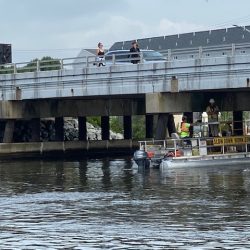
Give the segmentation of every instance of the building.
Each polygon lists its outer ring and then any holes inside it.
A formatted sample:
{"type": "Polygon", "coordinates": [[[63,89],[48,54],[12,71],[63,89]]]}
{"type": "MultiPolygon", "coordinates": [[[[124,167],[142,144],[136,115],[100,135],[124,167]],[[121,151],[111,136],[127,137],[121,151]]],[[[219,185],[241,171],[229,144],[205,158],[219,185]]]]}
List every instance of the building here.
{"type": "Polygon", "coordinates": [[[87,66],[87,58],[89,59],[88,63],[93,63],[95,61],[96,55],[96,49],[82,49],[77,56],[76,60],[75,58],[73,64],[75,69],[76,68],[82,68],[87,66]]]}
{"type": "MultiPolygon", "coordinates": [[[[215,56],[230,55],[232,52],[232,44],[236,49],[236,53],[250,53],[250,26],[241,27],[237,26],[235,27],[197,32],[186,33],[166,36],[153,37],[149,38],[137,39],[138,42],[141,49],[150,49],[160,51],[165,55],[174,59],[182,59],[195,58],[200,57],[202,53],[204,57],[205,56],[215,56]]],[[[124,41],[117,42],[112,45],[109,50],[113,50],[130,49],[132,40],[124,41]]]]}

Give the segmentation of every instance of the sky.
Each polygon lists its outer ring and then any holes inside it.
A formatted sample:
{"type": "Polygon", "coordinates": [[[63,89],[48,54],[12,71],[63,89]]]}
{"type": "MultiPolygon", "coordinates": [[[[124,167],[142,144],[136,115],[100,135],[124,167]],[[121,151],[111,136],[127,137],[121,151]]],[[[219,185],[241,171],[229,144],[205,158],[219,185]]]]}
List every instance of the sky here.
{"type": "Polygon", "coordinates": [[[98,42],[102,42],[106,50],[117,41],[121,41],[142,38],[168,35],[214,29],[230,27],[234,24],[239,25],[250,25],[250,0],[135,0],[41,0],[0,0],[0,43],[5,43],[12,44],[12,58],[13,62],[27,62],[35,58],[40,58],[44,56],[50,56],[57,58],[76,57],[82,49],[96,48],[98,42]]]}

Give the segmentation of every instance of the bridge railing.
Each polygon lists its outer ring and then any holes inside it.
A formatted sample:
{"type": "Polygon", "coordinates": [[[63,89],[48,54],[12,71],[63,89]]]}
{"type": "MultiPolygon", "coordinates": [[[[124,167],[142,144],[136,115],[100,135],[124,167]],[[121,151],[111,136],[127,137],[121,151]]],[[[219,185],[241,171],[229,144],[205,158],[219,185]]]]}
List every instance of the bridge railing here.
{"type": "MultiPolygon", "coordinates": [[[[99,66],[99,62],[98,57],[94,56],[77,57],[57,59],[43,60],[36,60],[29,62],[25,62],[6,64],[0,65],[0,74],[7,74],[42,71],[55,70],[69,69],[80,68],[95,67],[99,66]]],[[[212,57],[218,57],[240,55],[250,54],[250,43],[242,43],[240,44],[229,44],[217,46],[212,46],[198,47],[183,49],[159,50],[167,59],[168,61],[175,60],[179,60],[195,58],[205,58],[209,56],[212,57]]],[[[131,60],[138,60],[143,63],[143,56],[142,52],[138,58],[132,57],[128,56],[135,53],[129,53],[121,60],[121,54],[112,55],[112,60],[105,60],[105,57],[102,61],[102,65],[108,66],[114,64],[131,63],[131,60]]],[[[124,52],[122,55],[124,56],[124,52]]]]}
{"type": "Polygon", "coordinates": [[[250,43],[242,43],[240,44],[228,44],[217,46],[208,46],[188,48],[177,49],[159,50],[159,52],[160,52],[170,60],[186,59],[197,58],[199,59],[208,57],[208,56],[212,57],[227,56],[233,56],[237,54],[241,55],[244,54],[250,53],[250,43]]]}

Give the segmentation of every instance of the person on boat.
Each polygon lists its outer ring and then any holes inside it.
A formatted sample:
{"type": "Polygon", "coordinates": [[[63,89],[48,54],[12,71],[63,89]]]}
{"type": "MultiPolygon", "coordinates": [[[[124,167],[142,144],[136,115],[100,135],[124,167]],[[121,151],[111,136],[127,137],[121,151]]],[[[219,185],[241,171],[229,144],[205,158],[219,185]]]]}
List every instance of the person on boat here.
{"type": "Polygon", "coordinates": [[[219,133],[219,128],[218,119],[219,109],[217,105],[215,104],[215,100],[211,98],[209,101],[209,104],[206,109],[206,112],[208,116],[208,123],[215,123],[213,124],[209,124],[209,130],[210,136],[215,137],[217,137],[219,133]]]}
{"type": "MultiPolygon", "coordinates": [[[[181,131],[180,136],[182,139],[185,138],[189,138],[190,136],[190,128],[193,124],[187,122],[187,117],[185,116],[182,117],[181,127],[181,131]]],[[[188,144],[191,144],[190,140],[186,140],[184,141],[188,144]]]]}

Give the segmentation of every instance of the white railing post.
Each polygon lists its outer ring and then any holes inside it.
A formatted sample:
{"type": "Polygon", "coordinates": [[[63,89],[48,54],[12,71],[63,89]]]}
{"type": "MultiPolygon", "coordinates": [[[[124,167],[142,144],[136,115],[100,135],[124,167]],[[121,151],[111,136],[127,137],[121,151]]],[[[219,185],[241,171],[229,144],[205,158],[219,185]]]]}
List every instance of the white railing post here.
{"type": "Polygon", "coordinates": [[[60,62],[60,69],[63,70],[64,66],[64,59],[61,59],[60,62]]]}
{"type": "Polygon", "coordinates": [[[172,54],[172,50],[170,49],[168,49],[167,53],[167,57],[168,61],[171,61],[172,54]]]}
{"type": "Polygon", "coordinates": [[[18,73],[17,72],[17,68],[16,63],[13,64],[14,74],[18,73]]]}
{"type": "Polygon", "coordinates": [[[198,54],[199,52],[198,58],[201,59],[202,57],[203,50],[201,45],[200,47],[199,45],[199,47],[198,54]]]}
{"type": "Polygon", "coordinates": [[[115,54],[113,54],[112,57],[112,64],[116,64],[115,63],[116,58],[115,60],[115,54]]]}
{"type": "Polygon", "coordinates": [[[40,60],[37,60],[36,67],[36,71],[40,71],[40,60]]]}
{"type": "MultiPolygon", "coordinates": [[[[89,56],[86,56],[86,67],[89,67],[89,56]]],[[[94,64],[95,66],[95,61],[94,64]]],[[[83,64],[84,66],[84,63],[83,64]]]]}
{"type": "Polygon", "coordinates": [[[141,51],[139,55],[140,63],[143,63],[143,53],[141,51]]]}
{"type": "Polygon", "coordinates": [[[233,42],[232,47],[231,53],[232,57],[235,56],[235,44],[233,42]]]}

